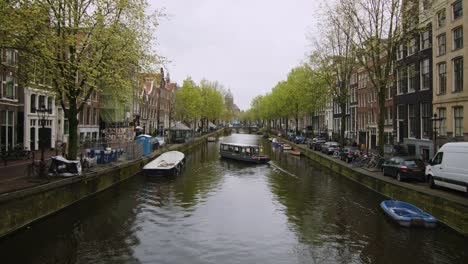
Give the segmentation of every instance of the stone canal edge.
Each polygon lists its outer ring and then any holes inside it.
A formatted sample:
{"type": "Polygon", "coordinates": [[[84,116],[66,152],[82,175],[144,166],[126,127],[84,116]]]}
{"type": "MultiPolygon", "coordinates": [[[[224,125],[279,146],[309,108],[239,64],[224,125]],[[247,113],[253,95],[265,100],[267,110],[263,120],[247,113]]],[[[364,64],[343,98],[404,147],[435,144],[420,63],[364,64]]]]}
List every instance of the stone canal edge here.
{"type": "MultiPolygon", "coordinates": [[[[70,206],[84,199],[109,188],[136,175],[144,165],[165,151],[170,150],[186,151],[206,142],[207,137],[216,136],[225,132],[221,130],[211,134],[207,134],[188,143],[175,145],[155,151],[150,156],[134,161],[121,163],[115,166],[106,168],[77,177],[69,178],[55,181],[35,187],[10,193],[0,195],[0,238],[12,233],[38,220],[42,219],[70,206]]],[[[346,177],[370,189],[387,197],[412,203],[435,216],[444,224],[467,237],[468,235],[468,198],[444,193],[444,190],[432,190],[425,187],[403,182],[396,181],[388,177],[384,177],[360,168],[353,168],[349,165],[301,146],[288,142],[302,151],[303,155],[314,161],[323,168],[334,174],[346,177]]]]}

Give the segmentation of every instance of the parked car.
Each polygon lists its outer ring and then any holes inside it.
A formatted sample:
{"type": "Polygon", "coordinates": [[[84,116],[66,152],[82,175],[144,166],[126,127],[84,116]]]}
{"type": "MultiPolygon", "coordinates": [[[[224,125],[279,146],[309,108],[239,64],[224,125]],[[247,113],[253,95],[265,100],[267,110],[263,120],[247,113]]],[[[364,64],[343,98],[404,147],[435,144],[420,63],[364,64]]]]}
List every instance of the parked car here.
{"type": "Polygon", "coordinates": [[[343,148],[340,152],[340,159],[349,163],[350,162],[352,161],[356,152],[359,152],[359,148],[355,147],[345,147],[347,148],[343,148]]]}
{"type": "Polygon", "coordinates": [[[328,155],[332,154],[340,149],[339,143],[337,142],[326,142],[321,146],[321,150],[323,154],[324,153],[328,155]]]}
{"type": "Polygon", "coordinates": [[[309,148],[314,149],[312,150],[320,151],[321,149],[321,145],[326,142],[326,139],[324,138],[315,138],[311,140],[313,141],[309,143],[309,148]]]}
{"type": "Polygon", "coordinates": [[[461,191],[468,192],[468,142],[456,142],[454,143],[447,143],[441,147],[432,160],[430,161],[425,173],[430,187],[433,188],[437,186],[441,186],[461,191]]]}
{"type": "Polygon", "coordinates": [[[306,140],[304,136],[296,136],[294,139],[294,143],[297,144],[305,144],[305,140],[306,140]]]}
{"type": "Polygon", "coordinates": [[[423,181],[425,180],[425,163],[420,159],[414,157],[408,156],[402,157],[404,156],[396,156],[387,161],[383,162],[382,169],[383,175],[388,175],[394,177],[399,181],[407,179],[415,179],[423,181]]]}

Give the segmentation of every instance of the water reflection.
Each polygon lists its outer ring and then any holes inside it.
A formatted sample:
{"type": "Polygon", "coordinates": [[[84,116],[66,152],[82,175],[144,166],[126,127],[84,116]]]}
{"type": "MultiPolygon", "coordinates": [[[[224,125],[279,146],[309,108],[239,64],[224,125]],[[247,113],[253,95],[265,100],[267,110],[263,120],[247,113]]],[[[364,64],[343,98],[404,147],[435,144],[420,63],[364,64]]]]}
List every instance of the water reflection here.
{"type": "MultiPolygon", "coordinates": [[[[466,248],[467,240],[444,228],[432,230],[399,228],[381,213],[378,207],[382,197],[347,179],[322,172],[314,163],[305,158],[299,158],[271,148],[268,142],[261,140],[264,151],[271,155],[275,164],[291,172],[294,177],[274,169],[268,165],[259,165],[218,158],[219,143],[207,143],[186,154],[187,162],[182,175],[175,177],[149,178],[140,175],[109,190],[84,201],[0,242],[0,259],[6,263],[398,263],[415,262],[438,263],[468,263],[466,248]]],[[[259,136],[235,134],[219,139],[226,142],[259,143],[259,136]]]]}

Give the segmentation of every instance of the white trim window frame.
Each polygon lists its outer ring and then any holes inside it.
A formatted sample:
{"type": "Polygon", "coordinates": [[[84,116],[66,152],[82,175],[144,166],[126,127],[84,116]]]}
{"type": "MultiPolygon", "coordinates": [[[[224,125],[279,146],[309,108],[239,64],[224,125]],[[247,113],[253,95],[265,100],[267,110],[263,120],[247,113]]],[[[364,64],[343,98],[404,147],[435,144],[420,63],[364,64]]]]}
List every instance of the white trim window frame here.
{"type": "Polygon", "coordinates": [[[421,61],[420,68],[420,90],[428,90],[431,88],[430,69],[430,63],[429,59],[425,59],[421,61]]]}

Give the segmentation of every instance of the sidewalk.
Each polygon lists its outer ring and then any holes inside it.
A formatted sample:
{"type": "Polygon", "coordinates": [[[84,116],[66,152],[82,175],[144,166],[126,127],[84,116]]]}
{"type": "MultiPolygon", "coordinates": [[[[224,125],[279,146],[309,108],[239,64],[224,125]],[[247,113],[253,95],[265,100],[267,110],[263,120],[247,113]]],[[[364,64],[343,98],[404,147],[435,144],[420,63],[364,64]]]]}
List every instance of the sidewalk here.
{"type": "MultiPolygon", "coordinates": [[[[28,165],[32,163],[32,159],[26,159],[22,160],[11,160],[7,161],[7,165],[2,161],[0,165],[0,194],[11,192],[23,189],[32,187],[50,182],[51,180],[43,180],[36,178],[28,177],[27,173],[27,169],[28,165]]],[[[44,157],[47,163],[51,157],[56,156],[56,151],[46,151],[44,157]]],[[[35,151],[34,156],[36,161],[40,160],[41,155],[40,151],[35,151]]]]}

